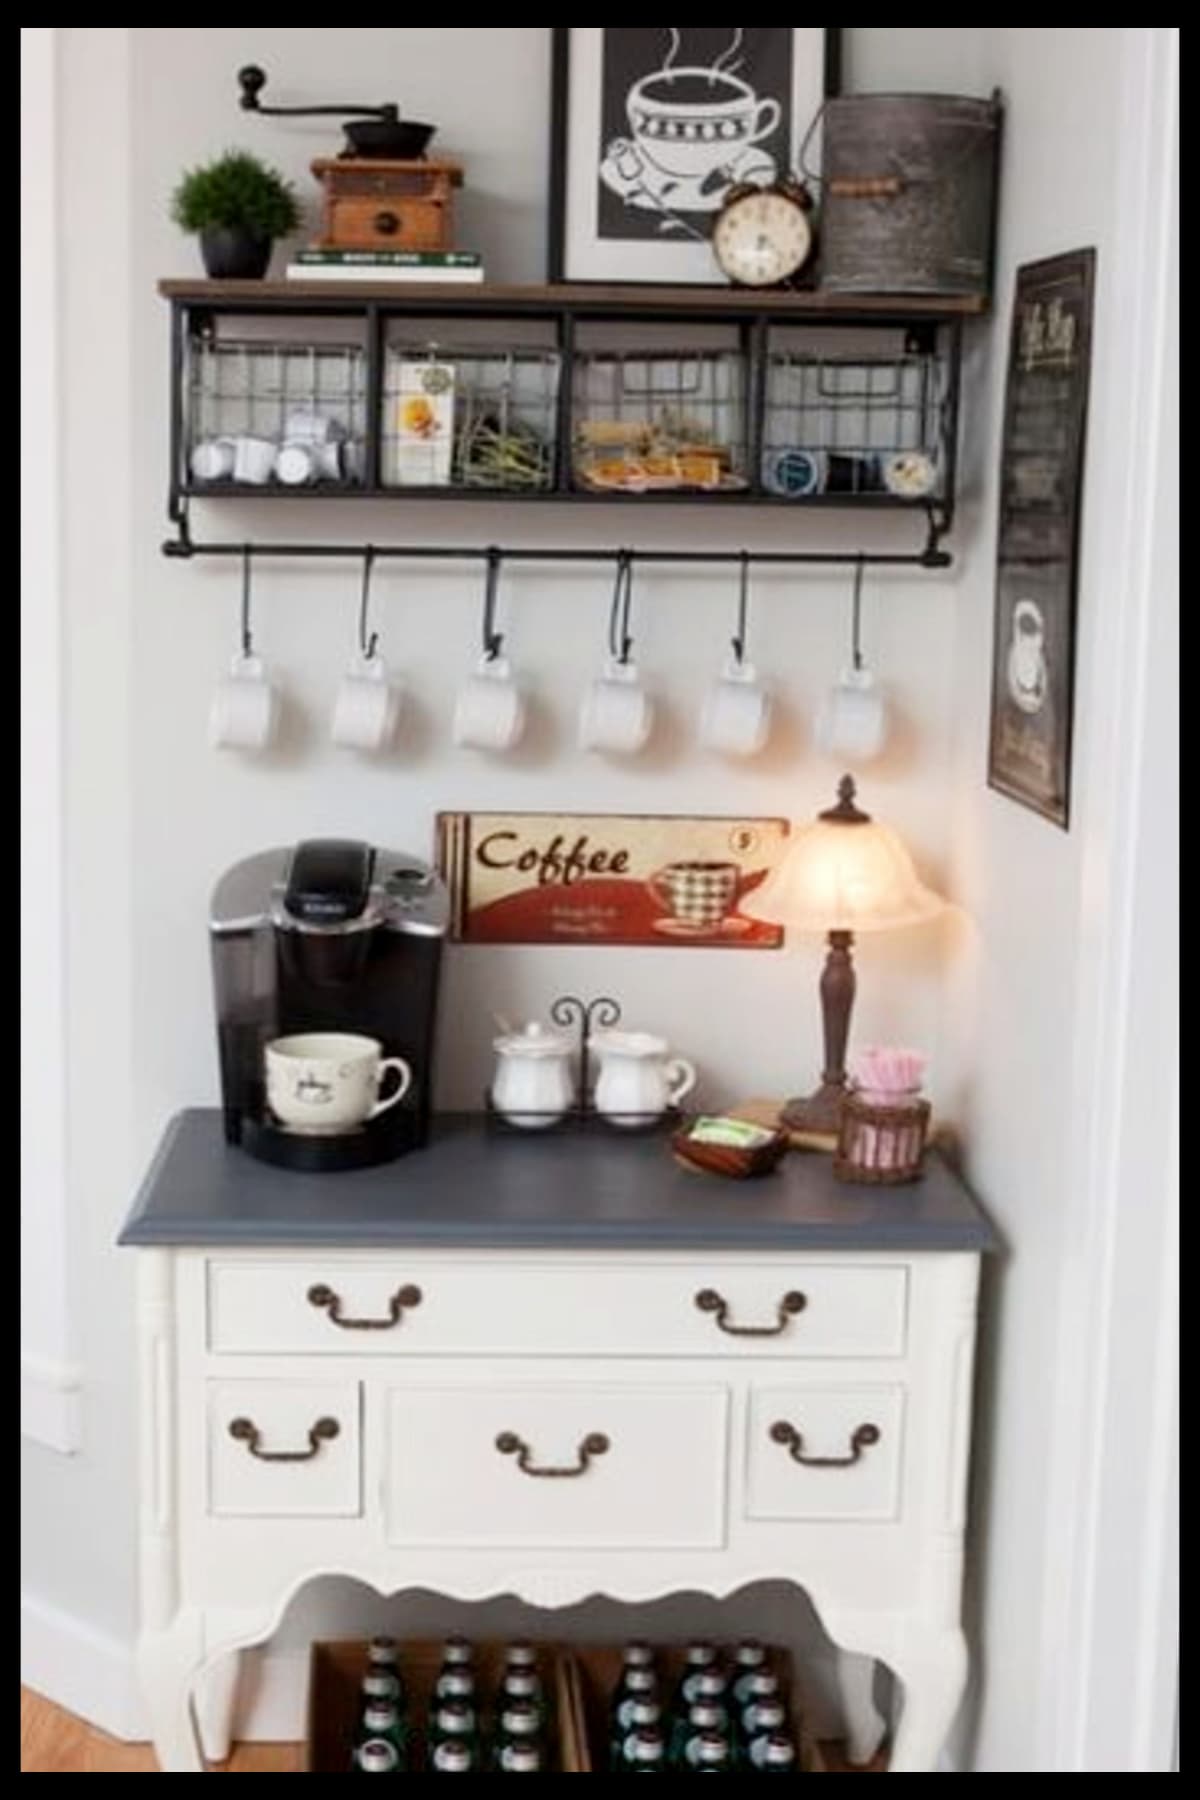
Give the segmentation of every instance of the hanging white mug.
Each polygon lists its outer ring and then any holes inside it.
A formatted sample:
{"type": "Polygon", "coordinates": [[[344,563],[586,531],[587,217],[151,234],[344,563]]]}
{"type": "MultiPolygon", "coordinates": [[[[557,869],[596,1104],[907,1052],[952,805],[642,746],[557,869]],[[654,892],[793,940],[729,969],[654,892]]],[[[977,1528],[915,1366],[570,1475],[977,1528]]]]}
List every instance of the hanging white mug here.
{"type": "Polygon", "coordinates": [[[706,746],[725,755],[740,757],[752,756],[763,748],[770,730],[771,696],[759,679],[754,665],[731,656],[708,694],[701,717],[701,737],[706,746]]]}
{"type": "Polygon", "coordinates": [[[631,755],[641,750],[649,738],[653,723],[653,702],[641,683],[637,664],[612,658],[606,664],[602,675],[590,684],[581,709],[579,739],[582,749],[631,755]]]}
{"type": "Polygon", "coordinates": [[[261,750],[271,742],[278,722],[278,694],[260,657],[240,652],[232,661],[229,675],[219,683],[212,702],[209,719],[209,742],[215,748],[261,750]]]}
{"type": "Polygon", "coordinates": [[[340,746],[368,752],[385,749],[393,737],[400,710],[400,696],[390,681],[386,664],[381,655],[357,656],[352,662],[339,687],[334,710],[332,730],[333,741],[340,746]]]}
{"type": "Polygon", "coordinates": [[[514,746],[523,735],[527,714],[526,702],[506,657],[485,655],[459,692],[455,710],[453,732],[455,743],[460,746],[503,752],[514,746]]]}
{"type": "Polygon", "coordinates": [[[836,685],[830,690],[818,715],[814,730],[814,738],[821,751],[827,755],[867,760],[877,755],[885,742],[887,717],[883,695],[871,672],[867,668],[851,666],[843,671],[836,685]]]}

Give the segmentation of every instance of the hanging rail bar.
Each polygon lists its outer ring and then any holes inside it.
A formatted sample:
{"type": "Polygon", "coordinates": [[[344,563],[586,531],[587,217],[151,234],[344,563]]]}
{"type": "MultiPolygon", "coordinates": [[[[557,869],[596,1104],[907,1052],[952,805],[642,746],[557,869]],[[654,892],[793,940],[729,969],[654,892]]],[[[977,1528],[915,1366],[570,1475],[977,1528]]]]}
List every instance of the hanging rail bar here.
{"type": "MultiPolygon", "coordinates": [[[[914,566],[940,569],[951,566],[952,556],[938,547],[939,532],[931,528],[930,539],[922,550],[913,552],[811,551],[674,550],[650,549],[629,551],[630,561],[640,564],[738,565],[746,554],[749,563],[767,566],[822,565],[914,566]]],[[[386,559],[458,561],[487,561],[497,548],[484,545],[386,545],[374,543],[371,547],[375,561],[386,559]]],[[[506,563],[611,563],[619,557],[619,548],[541,547],[500,547],[498,553],[506,563]]],[[[293,559],[363,558],[366,546],[353,543],[291,543],[262,541],[251,546],[254,557],[293,559]]],[[[197,542],[185,535],[162,544],[166,556],[186,559],[195,556],[243,556],[247,546],[242,542],[197,542]]]]}

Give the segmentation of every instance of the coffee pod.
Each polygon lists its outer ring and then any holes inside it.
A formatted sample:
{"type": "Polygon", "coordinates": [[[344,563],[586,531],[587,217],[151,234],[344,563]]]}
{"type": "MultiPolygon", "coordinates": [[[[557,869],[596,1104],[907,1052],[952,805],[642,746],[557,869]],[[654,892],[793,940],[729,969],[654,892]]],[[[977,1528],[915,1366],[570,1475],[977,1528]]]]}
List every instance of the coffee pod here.
{"type": "Polygon", "coordinates": [[[936,485],[937,475],[934,459],[922,450],[892,452],[881,459],[882,483],[890,494],[905,498],[922,498],[932,493],[936,485]]]}
{"type": "Polygon", "coordinates": [[[646,745],[653,725],[653,702],[641,683],[635,662],[612,659],[606,663],[603,674],[591,683],[584,700],[580,715],[579,742],[584,750],[634,755],[646,745]]]}
{"type": "Polygon", "coordinates": [[[286,485],[293,486],[302,485],[312,481],[318,472],[313,448],[301,443],[289,442],[280,447],[275,460],[274,471],[277,478],[286,485]]]}
{"type": "Polygon", "coordinates": [[[235,440],[235,455],[233,473],[233,480],[254,485],[264,485],[269,482],[274,471],[277,453],[277,444],[273,441],[258,437],[246,435],[235,440]]]}
{"type": "Polygon", "coordinates": [[[344,476],[344,453],[346,446],[342,440],[332,437],[325,442],[312,445],[309,452],[313,460],[315,478],[319,480],[341,481],[344,476]]]}
{"type": "Polygon", "coordinates": [[[886,733],[886,708],[882,693],[871,672],[863,667],[849,667],[843,671],[837,683],[829,692],[815,722],[814,740],[825,755],[867,760],[877,755],[882,748],[886,733]]]}
{"type": "Polygon", "coordinates": [[[236,456],[235,444],[231,439],[215,438],[201,441],[193,447],[189,459],[192,476],[198,481],[214,481],[231,478],[234,472],[236,456]]]}
{"type": "Polygon", "coordinates": [[[879,457],[872,453],[831,452],[827,455],[822,492],[833,494],[858,494],[878,491],[881,484],[879,457]]]}
{"type": "Polygon", "coordinates": [[[770,730],[771,699],[768,691],[759,681],[754,664],[731,657],[708,694],[701,717],[701,739],[708,748],[730,756],[751,757],[763,748],[770,730]]]}
{"type": "Polygon", "coordinates": [[[764,484],[770,492],[789,498],[801,498],[818,493],[825,487],[827,458],[824,452],[796,447],[768,450],[764,459],[763,476],[764,484]]]}

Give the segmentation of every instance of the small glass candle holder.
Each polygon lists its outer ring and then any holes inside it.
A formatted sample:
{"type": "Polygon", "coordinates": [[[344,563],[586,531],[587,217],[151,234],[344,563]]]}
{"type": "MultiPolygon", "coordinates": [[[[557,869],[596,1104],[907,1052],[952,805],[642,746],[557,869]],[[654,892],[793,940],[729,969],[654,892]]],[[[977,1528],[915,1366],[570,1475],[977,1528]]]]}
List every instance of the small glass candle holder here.
{"type": "Polygon", "coordinates": [[[898,1184],[919,1178],[931,1113],[930,1103],[921,1097],[919,1089],[884,1091],[852,1087],[845,1096],[840,1119],[838,1144],[834,1159],[834,1175],[849,1182],[898,1184]]]}

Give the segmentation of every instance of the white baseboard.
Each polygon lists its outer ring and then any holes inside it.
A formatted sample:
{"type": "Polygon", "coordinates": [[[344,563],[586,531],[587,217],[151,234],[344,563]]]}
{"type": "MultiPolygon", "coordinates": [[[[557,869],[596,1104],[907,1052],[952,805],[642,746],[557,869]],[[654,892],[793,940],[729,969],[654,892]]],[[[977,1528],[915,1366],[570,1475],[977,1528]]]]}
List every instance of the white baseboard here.
{"type": "MultiPolygon", "coordinates": [[[[56,1704],[122,1741],[143,1741],[150,1735],[138,1689],[132,1645],[103,1633],[27,1593],[21,1602],[21,1682],[56,1704]]],[[[255,1649],[244,1655],[234,1736],[243,1741],[280,1742],[299,1740],[305,1735],[308,1657],[301,1652],[271,1654],[255,1649]]],[[[203,1720],[203,1695],[198,1693],[198,1710],[203,1720]]]]}
{"type": "Polygon", "coordinates": [[[21,1681],[65,1709],[121,1739],[139,1739],[146,1736],[130,1644],[97,1631],[68,1614],[24,1593],[21,1605],[21,1681]]]}
{"type": "Polygon", "coordinates": [[[63,1454],[72,1454],[80,1448],[80,1399],[81,1373],[75,1365],[60,1362],[29,1351],[21,1351],[21,1434],[63,1454]]]}

